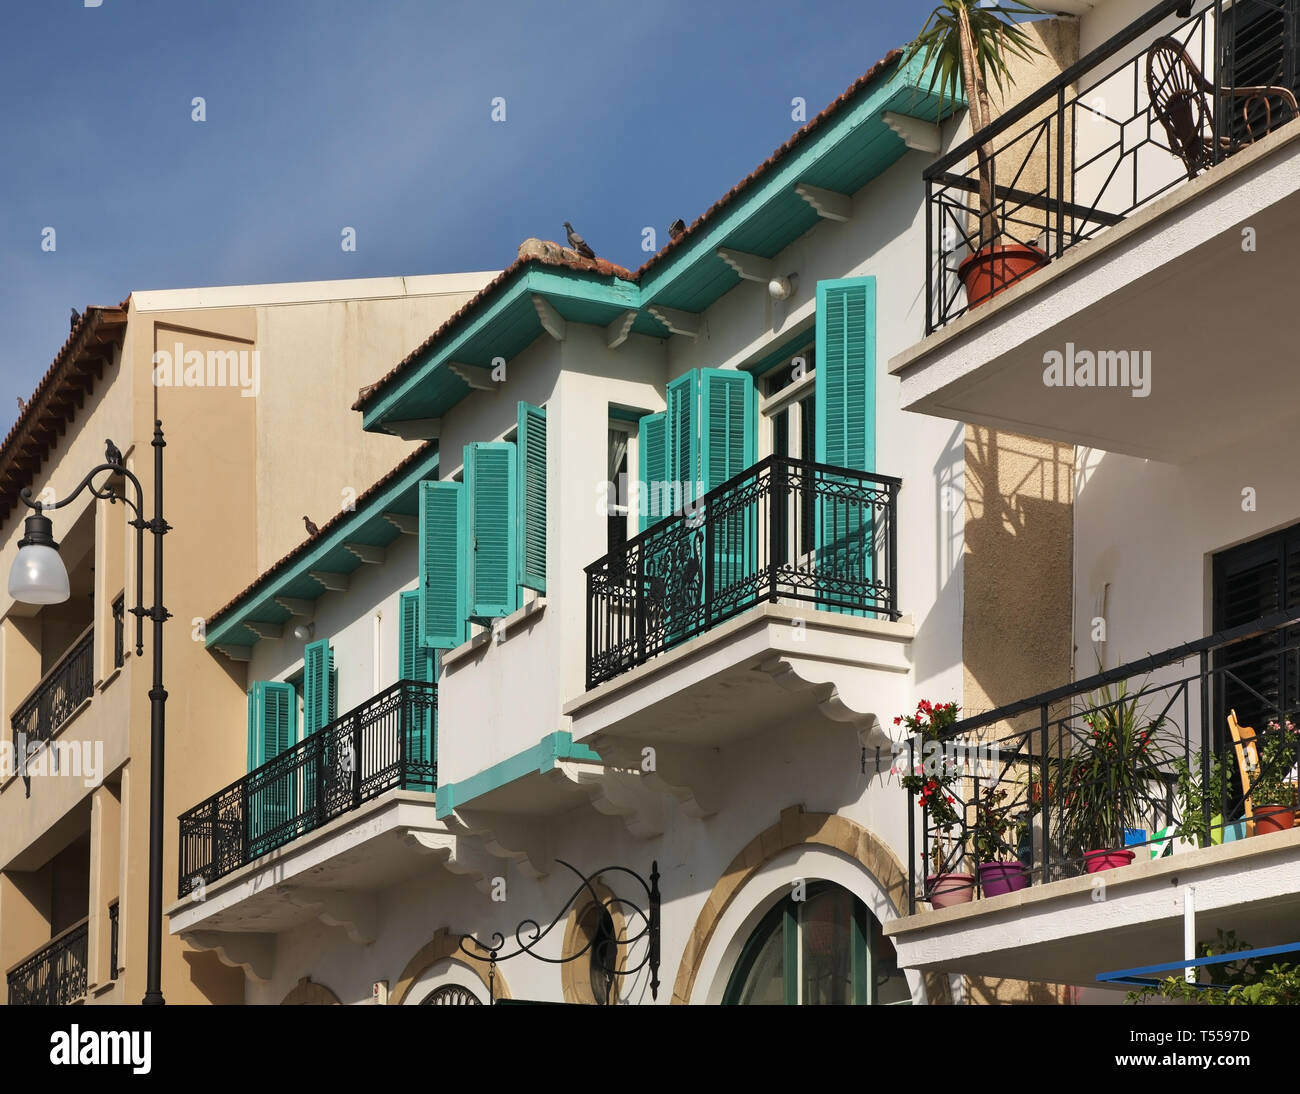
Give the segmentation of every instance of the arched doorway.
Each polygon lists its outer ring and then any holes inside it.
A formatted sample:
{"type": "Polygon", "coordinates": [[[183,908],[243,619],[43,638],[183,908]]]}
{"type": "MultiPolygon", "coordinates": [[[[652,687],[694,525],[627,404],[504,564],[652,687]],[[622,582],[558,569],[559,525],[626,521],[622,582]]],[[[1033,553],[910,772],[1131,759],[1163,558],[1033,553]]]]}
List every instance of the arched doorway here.
{"type": "Polygon", "coordinates": [[[843,887],[827,881],[813,881],[782,896],[761,919],[744,944],[723,996],[724,1004],[751,1005],[889,1005],[911,1003],[911,990],[898,964],[893,943],[883,936],[879,922],[860,899],[843,887]]]}

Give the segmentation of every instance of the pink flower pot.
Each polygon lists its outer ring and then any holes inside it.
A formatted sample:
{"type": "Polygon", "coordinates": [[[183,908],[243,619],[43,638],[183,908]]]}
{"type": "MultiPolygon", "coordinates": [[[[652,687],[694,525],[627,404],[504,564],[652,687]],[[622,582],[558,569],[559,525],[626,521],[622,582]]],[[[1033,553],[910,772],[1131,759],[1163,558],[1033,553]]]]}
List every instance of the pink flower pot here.
{"type": "Polygon", "coordinates": [[[958,904],[968,903],[972,900],[975,880],[972,875],[965,873],[945,873],[938,875],[930,875],[927,879],[927,888],[930,894],[929,901],[935,910],[958,904]]]}
{"type": "Polygon", "coordinates": [[[981,864],[978,868],[980,887],[984,897],[998,896],[1026,888],[1029,883],[1028,869],[1020,862],[993,862],[981,864]]]}
{"type": "Polygon", "coordinates": [[[1084,855],[1086,871],[1091,874],[1106,870],[1122,867],[1130,864],[1135,856],[1134,852],[1129,850],[1093,850],[1084,855]]]}

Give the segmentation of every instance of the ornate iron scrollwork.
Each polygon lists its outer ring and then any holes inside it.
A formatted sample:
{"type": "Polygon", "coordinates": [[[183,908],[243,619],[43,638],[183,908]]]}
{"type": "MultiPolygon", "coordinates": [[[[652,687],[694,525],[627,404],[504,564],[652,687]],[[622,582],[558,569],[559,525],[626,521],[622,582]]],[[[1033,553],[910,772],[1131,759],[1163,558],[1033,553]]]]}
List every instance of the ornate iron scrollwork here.
{"type": "Polygon", "coordinates": [[[508,953],[506,934],[494,932],[488,945],[469,935],[461,936],[459,951],[471,959],[489,963],[489,1001],[495,1003],[495,970],[498,963],[525,953],[549,964],[565,964],[591,953],[604,977],[607,993],[616,978],[633,974],[644,968],[649,968],[652,1000],[658,997],[660,955],[660,901],[658,861],[653,861],[649,881],[627,867],[608,866],[587,876],[565,860],[556,862],[573,872],[582,882],[547,926],[532,918],[522,920],[513,931],[515,948],[508,953]],[[584,893],[589,894],[592,904],[611,916],[616,909],[625,919],[623,935],[595,933],[579,950],[567,956],[552,958],[537,952],[536,948],[561,921],[584,893]],[[646,907],[642,908],[633,901],[613,895],[602,901],[594,885],[604,874],[625,874],[641,886],[645,893],[646,907]],[[627,952],[645,940],[645,954],[633,964],[620,964],[619,950],[627,952]],[[639,923],[640,927],[634,932],[631,926],[639,923]]]}

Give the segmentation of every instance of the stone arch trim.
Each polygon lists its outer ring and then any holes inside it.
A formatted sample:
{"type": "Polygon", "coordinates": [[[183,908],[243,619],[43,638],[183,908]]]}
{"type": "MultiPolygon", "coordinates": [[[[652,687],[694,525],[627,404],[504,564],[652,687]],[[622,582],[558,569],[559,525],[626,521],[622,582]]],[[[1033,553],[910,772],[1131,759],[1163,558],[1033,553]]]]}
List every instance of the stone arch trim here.
{"type": "Polygon", "coordinates": [[[310,977],[302,977],[297,984],[283,999],[281,1005],[341,1005],[341,1000],[327,987],[321,984],[312,982],[310,977]]]}
{"type": "MultiPolygon", "coordinates": [[[[806,813],[802,804],[782,810],[779,821],[753,838],[729,864],[706,901],[683,950],[671,1001],[675,1005],[689,1003],[701,962],[725,911],[743,887],[751,881],[766,863],[788,849],[805,846],[829,848],[856,860],[878,883],[895,909],[906,908],[908,887],[907,873],[894,853],[868,829],[839,814],[806,813]]],[[[922,973],[928,999],[932,1004],[952,1002],[946,975],[922,973]]]]}
{"type": "MultiPolygon", "coordinates": [[[[411,990],[425,972],[438,962],[448,959],[458,960],[477,975],[486,991],[489,987],[487,963],[475,961],[467,957],[460,949],[460,934],[454,934],[446,927],[436,930],[432,937],[407,963],[389,998],[390,1005],[400,1005],[404,1003],[411,990]]],[[[508,985],[498,964],[495,974],[495,995],[497,999],[512,998],[508,985]]]]}
{"type": "MultiPolygon", "coordinates": [[[[584,888],[575,901],[567,919],[562,945],[561,983],[563,999],[568,1003],[591,1004],[595,1002],[585,975],[587,964],[572,958],[587,942],[580,929],[581,920],[596,902],[584,888]]],[[[600,902],[609,908],[616,938],[622,938],[628,926],[625,915],[621,911],[615,894],[600,880],[592,879],[591,886],[600,902]]],[[[617,1003],[623,977],[616,975],[611,993],[612,1000],[617,1003]]],[[[625,956],[620,950],[619,961],[625,960],[625,956]]]]}

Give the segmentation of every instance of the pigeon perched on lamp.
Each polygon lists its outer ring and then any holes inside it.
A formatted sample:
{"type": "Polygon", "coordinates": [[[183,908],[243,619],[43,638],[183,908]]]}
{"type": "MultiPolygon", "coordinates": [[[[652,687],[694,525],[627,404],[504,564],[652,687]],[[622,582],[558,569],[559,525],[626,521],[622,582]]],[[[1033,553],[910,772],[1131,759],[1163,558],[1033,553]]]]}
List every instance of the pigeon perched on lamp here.
{"type": "Polygon", "coordinates": [[[121,466],[123,462],[122,454],[120,450],[111,439],[106,439],[105,462],[111,464],[121,466]]]}
{"type": "Polygon", "coordinates": [[[596,257],[594,252],[583,238],[573,228],[570,222],[565,221],[564,226],[566,230],[568,245],[583,257],[592,259],[596,257]]]}

